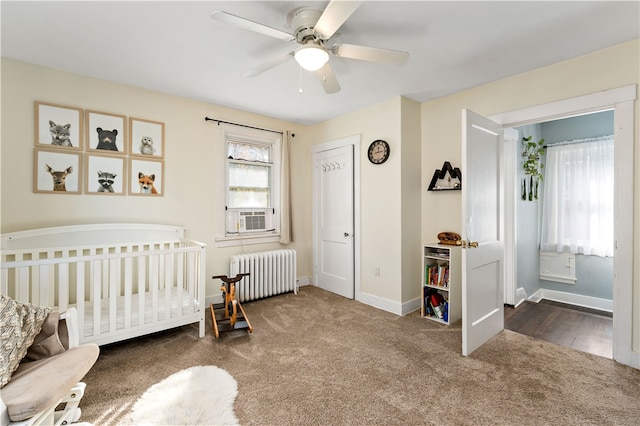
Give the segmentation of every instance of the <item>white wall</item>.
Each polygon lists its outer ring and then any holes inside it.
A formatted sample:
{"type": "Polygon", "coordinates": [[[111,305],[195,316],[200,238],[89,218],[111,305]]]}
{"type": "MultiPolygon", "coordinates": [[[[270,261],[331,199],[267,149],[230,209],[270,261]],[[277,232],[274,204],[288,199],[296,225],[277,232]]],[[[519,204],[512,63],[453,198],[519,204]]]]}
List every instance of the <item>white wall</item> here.
{"type": "MultiPolygon", "coordinates": [[[[422,124],[423,180],[431,176],[434,167],[441,165],[443,160],[449,160],[455,166],[460,164],[461,158],[460,146],[461,136],[461,109],[468,108],[486,116],[520,109],[634,84],[640,84],[640,40],[635,40],[549,66],[501,80],[422,104],[422,124]]],[[[422,241],[427,242],[432,241],[437,232],[445,229],[459,231],[462,219],[460,215],[461,201],[459,193],[438,194],[423,193],[422,241]],[[441,208],[430,208],[437,205],[441,208]]],[[[635,351],[640,351],[640,258],[635,254],[633,287],[634,291],[634,333],[633,347],[635,351]]],[[[640,173],[636,173],[633,192],[634,202],[634,252],[640,253],[640,173]]],[[[639,117],[638,119],[639,101],[635,101],[635,169],[640,171],[639,117]]]]}
{"type": "MultiPolygon", "coordinates": [[[[241,248],[217,249],[214,241],[216,209],[220,208],[215,189],[219,184],[214,177],[217,163],[213,147],[223,141],[218,139],[217,125],[204,120],[204,116],[278,130],[292,129],[296,135],[291,144],[291,160],[293,224],[295,242],[289,246],[298,250],[298,277],[310,277],[310,186],[308,130],[302,126],[241,111],[153,92],[2,58],[1,67],[2,98],[1,161],[1,233],[41,227],[100,222],[143,222],[184,226],[187,230],[187,236],[207,244],[207,275],[228,274],[228,256],[244,251],[248,252],[279,247],[279,244],[248,246],[241,248]],[[108,196],[32,193],[34,141],[34,101],[40,101],[165,122],[165,193],[163,197],[108,196]]],[[[219,295],[218,284],[208,280],[206,296],[219,295]]]]}

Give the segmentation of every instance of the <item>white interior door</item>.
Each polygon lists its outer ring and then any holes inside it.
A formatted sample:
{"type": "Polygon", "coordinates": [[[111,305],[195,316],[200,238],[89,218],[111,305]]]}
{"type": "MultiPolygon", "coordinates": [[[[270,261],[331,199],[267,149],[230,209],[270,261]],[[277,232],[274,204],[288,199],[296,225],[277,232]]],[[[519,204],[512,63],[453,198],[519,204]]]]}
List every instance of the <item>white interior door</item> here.
{"type": "Polygon", "coordinates": [[[316,229],[315,266],[314,264],[316,286],[351,299],[354,299],[354,184],[353,145],[349,145],[318,152],[315,156],[314,172],[315,176],[316,217],[315,224],[316,229]]]}
{"type": "Polygon", "coordinates": [[[462,253],[462,307],[463,311],[462,338],[462,353],[466,356],[479,347],[504,328],[504,292],[503,288],[504,272],[503,225],[502,217],[503,205],[502,177],[503,163],[503,131],[500,125],[465,108],[463,112],[462,171],[462,236],[464,243],[462,253]]]}

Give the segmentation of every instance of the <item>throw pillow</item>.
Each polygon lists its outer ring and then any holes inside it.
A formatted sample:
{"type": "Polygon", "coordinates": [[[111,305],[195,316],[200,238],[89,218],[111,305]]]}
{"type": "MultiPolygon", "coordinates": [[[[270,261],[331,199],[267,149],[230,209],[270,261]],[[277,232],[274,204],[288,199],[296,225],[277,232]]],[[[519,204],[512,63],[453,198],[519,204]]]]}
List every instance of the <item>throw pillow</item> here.
{"type": "Polygon", "coordinates": [[[30,346],[24,359],[24,361],[36,361],[40,359],[47,358],[61,353],[66,350],[60,338],[59,327],[60,321],[59,316],[59,312],[50,312],[43,323],[40,333],[35,338],[33,342],[30,346]]]}
{"type": "Polygon", "coordinates": [[[26,354],[29,347],[41,329],[43,323],[47,315],[51,312],[51,308],[37,306],[27,303],[20,303],[4,295],[0,295],[0,388],[4,387],[9,381],[13,373],[17,368],[20,362],[26,354]]]}

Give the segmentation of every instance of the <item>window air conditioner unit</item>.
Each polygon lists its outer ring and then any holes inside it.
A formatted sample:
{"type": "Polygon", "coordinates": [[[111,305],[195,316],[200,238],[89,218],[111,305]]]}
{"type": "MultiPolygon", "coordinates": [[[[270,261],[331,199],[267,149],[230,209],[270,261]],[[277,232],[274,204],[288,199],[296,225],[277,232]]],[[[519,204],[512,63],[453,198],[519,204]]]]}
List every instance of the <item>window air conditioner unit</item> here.
{"type": "Polygon", "coordinates": [[[229,211],[227,212],[228,216],[227,220],[228,231],[240,233],[240,234],[256,232],[264,232],[274,230],[273,221],[273,209],[264,209],[262,210],[241,210],[229,211]],[[235,228],[233,230],[228,228],[235,228]]]}

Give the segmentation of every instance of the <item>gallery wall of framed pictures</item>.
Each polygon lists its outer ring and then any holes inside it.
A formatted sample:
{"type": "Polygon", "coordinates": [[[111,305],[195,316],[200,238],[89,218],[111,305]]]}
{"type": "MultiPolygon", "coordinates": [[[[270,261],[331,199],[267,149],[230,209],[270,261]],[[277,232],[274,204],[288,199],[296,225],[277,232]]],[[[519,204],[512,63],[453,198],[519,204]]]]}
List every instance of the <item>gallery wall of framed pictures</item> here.
{"type": "Polygon", "coordinates": [[[37,193],[70,194],[85,194],[103,196],[163,196],[166,178],[164,173],[165,125],[161,122],[102,111],[86,110],[76,107],[35,101],[35,135],[33,191],[37,193]]]}

